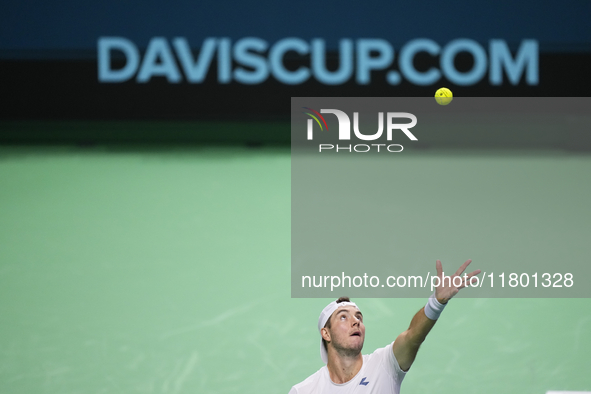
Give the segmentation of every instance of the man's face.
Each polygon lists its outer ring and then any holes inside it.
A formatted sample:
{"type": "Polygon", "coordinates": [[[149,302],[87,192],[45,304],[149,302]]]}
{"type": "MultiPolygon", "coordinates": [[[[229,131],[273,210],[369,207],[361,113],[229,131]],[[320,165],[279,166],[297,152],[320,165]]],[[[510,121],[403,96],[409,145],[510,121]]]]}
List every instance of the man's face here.
{"type": "Polygon", "coordinates": [[[363,317],[360,311],[353,306],[346,306],[336,310],[331,317],[331,328],[328,330],[330,334],[330,341],[335,350],[341,354],[353,356],[361,352],[363,346],[365,335],[365,327],[363,323],[363,317]]]}

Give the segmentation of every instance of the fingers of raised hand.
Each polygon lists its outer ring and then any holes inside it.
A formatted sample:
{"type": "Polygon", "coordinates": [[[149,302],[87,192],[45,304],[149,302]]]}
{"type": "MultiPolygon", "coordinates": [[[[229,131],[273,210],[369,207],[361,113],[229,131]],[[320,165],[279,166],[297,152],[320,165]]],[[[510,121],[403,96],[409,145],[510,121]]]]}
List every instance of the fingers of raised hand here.
{"type": "Polygon", "coordinates": [[[456,271],[456,275],[460,276],[471,262],[473,260],[469,259],[456,271]]]}
{"type": "Polygon", "coordinates": [[[469,274],[464,276],[464,281],[463,279],[462,284],[459,288],[458,286],[458,290],[468,286],[478,281],[478,278],[474,278],[474,276],[480,273],[480,269],[469,274]]]}
{"type": "Polygon", "coordinates": [[[464,276],[467,276],[467,278],[472,278],[472,277],[477,275],[482,272],[479,268],[478,270],[476,270],[464,276]]]}

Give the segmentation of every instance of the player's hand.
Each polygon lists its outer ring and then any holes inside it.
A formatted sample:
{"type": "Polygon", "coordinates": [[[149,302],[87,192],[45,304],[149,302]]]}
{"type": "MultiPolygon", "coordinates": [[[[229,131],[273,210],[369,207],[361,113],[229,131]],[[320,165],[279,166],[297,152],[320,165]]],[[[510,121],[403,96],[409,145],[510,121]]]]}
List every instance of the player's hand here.
{"type": "Polygon", "coordinates": [[[465,270],[471,262],[473,260],[468,260],[457,270],[455,274],[450,277],[448,276],[444,276],[442,265],[440,260],[436,260],[436,265],[437,275],[439,278],[439,286],[436,287],[435,296],[440,303],[445,304],[459,292],[460,290],[477,279],[472,277],[481,273],[481,270],[476,270],[468,274],[462,275],[465,270]]]}

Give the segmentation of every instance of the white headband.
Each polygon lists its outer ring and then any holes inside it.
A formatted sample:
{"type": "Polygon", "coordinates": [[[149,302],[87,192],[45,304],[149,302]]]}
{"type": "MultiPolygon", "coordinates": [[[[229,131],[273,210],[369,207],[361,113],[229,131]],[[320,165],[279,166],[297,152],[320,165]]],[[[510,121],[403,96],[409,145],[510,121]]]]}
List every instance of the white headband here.
{"type": "MultiPolygon", "coordinates": [[[[324,328],[331,315],[339,308],[347,306],[353,306],[359,309],[355,303],[351,302],[341,302],[337,304],[337,302],[333,301],[324,308],[319,317],[318,323],[318,327],[319,333],[323,327],[324,328]]],[[[321,357],[324,363],[327,364],[328,360],[327,353],[324,345],[322,339],[321,335],[320,347],[321,357]]]]}

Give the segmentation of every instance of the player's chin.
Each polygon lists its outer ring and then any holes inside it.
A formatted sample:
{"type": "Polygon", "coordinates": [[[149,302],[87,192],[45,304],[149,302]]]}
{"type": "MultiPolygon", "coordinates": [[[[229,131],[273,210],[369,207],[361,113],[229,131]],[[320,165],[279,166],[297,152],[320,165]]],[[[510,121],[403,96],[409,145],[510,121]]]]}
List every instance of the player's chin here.
{"type": "Polygon", "coordinates": [[[351,336],[350,338],[350,342],[352,347],[361,349],[363,346],[364,341],[364,337],[362,336],[351,336]]]}
{"type": "Polygon", "coordinates": [[[359,353],[362,351],[363,347],[363,340],[362,342],[355,344],[352,346],[352,350],[354,350],[354,352],[359,353]]]}

